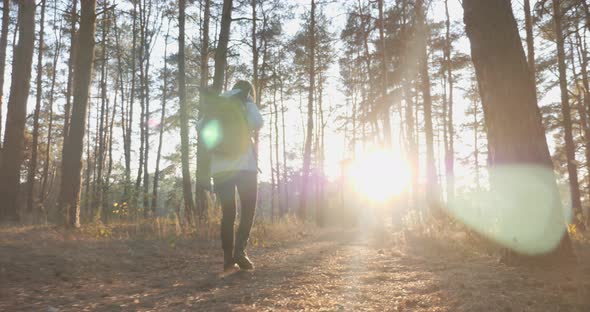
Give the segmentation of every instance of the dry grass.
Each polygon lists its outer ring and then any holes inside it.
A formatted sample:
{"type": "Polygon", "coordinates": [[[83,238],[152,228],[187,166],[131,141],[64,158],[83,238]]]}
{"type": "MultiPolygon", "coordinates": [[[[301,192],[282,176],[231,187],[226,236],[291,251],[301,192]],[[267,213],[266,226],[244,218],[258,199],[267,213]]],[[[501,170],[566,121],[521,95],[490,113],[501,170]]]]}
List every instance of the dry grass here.
{"type": "Polygon", "coordinates": [[[48,226],[0,228],[0,311],[229,311],[322,310],[371,311],[590,311],[590,248],[582,242],[576,244],[579,261],[576,266],[547,269],[509,267],[498,263],[494,254],[486,251],[488,242],[459,227],[429,227],[406,229],[394,234],[382,227],[359,230],[333,228],[322,230],[287,219],[273,224],[258,221],[252,232],[252,242],[249,252],[258,267],[254,272],[243,272],[221,277],[222,260],[218,237],[218,224],[203,225],[191,231],[180,228],[180,222],[173,219],[155,219],[138,224],[117,223],[108,225],[92,224],[75,231],[67,231],[60,227],[48,226]]]}

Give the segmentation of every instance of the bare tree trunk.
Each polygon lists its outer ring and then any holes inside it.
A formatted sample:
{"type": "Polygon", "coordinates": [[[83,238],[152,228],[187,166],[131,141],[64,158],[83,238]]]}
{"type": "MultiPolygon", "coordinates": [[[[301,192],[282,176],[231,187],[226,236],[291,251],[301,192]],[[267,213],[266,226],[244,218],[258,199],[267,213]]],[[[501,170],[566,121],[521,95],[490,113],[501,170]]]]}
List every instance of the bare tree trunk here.
{"type": "Polygon", "coordinates": [[[117,21],[117,15],[113,13],[113,23],[115,42],[117,65],[119,69],[117,76],[118,83],[120,90],[119,90],[121,97],[121,118],[121,129],[123,145],[124,167],[124,172],[123,199],[124,202],[128,200],[128,194],[130,167],[130,139],[131,133],[128,131],[132,128],[128,127],[128,115],[126,110],[125,93],[125,89],[123,81],[123,67],[122,56],[123,52],[121,47],[119,29],[117,21]]]}
{"type": "Polygon", "coordinates": [[[252,24],[251,33],[252,52],[253,86],[257,92],[256,91],[257,97],[256,101],[258,105],[261,101],[259,94],[259,70],[258,72],[259,64],[259,51],[257,39],[257,4],[258,0],[250,0],[252,24]]]}
{"type": "MultiPolygon", "coordinates": [[[[139,78],[140,115],[138,120],[138,124],[140,131],[140,137],[139,160],[136,179],[135,183],[133,201],[135,207],[139,208],[139,198],[144,195],[140,189],[142,180],[143,172],[145,161],[144,157],[145,155],[144,151],[145,147],[145,133],[146,129],[145,118],[145,101],[143,85],[144,80],[143,77],[143,49],[142,36],[140,36],[139,59],[139,78]]],[[[147,212],[146,207],[142,207],[145,209],[143,211],[144,217],[147,217],[147,212]]],[[[140,23],[140,30],[141,28],[141,21],[140,23]]]]}
{"type": "Polygon", "coordinates": [[[29,93],[35,34],[35,4],[33,0],[21,0],[19,4],[18,19],[20,24],[18,45],[14,51],[12,77],[6,122],[6,127],[2,157],[0,161],[0,196],[2,200],[0,204],[0,220],[19,221],[18,208],[18,198],[20,187],[20,172],[24,154],[24,139],[27,101],[29,93]]]}
{"type": "Polygon", "coordinates": [[[64,207],[67,213],[66,218],[66,225],[70,227],[79,227],[80,223],[80,176],[82,164],[82,154],[86,120],[88,109],[89,92],[91,81],[94,56],[94,48],[95,44],[94,39],[96,14],[95,13],[96,1],[83,1],[81,4],[81,18],[78,44],[79,52],[75,62],[75,68],[76,76],[74,90],[74,98],[72,110],[72,116],[70,132],[64,145],[64,158],[62,161],[61,187],[58,202],[60,207],[64,207]]]}
{"type": "MultiPolygon", "coordinates": [[[[514,164],[537,165],[552,169],[552,162],[546,140],[540,111],[537,105],[534,83],[531,79],[516,23],[509,0],[486,1],[472,0],[464,0],[464,18],[467,34],[471,43],[471,54],[475,68],[484,111],[491,166],[514,164]]],[[[561,246],[550,255],[536,257],[532,259],[547,259],[552,256],[569,257],[573,252],[567,231],[561,240],[561,246]]],[[[548,221],[547,226],[566,227],[563,217],[559,201],[556,201],[548,221]]],[[[492,188],[498,187],[494,179],[490,179],[492,188]]],[[[553,181],[552,188],[558,193],[557,186],[553,181]]],[[[523,256],[516,259],[529,259],[529,256],[523,256]]]]}
{"type": "Polygon", "coordinates": [[[165,38],[164,56],[163,81],[162,94],[161,113],[159,135],[159,140],[156,159],[156,165],[153,180],[153,191],[151,207],[152,207],[153,215],[155,216],[158,198],[158,188],[160,173],[160,167],[161,153],[163,142],[163,136],[165,124],[167,95],[168,83],[167,54],[168,42],[169,34],[169,26],[165,38]]]}
{"type": "MultiPolygon", "coordinates": [[[[98,150],[96,160],[97,169],[96,178],[96,189],[94,194],[93,211],[95,213],[94,217],[98,219],[105,217],[102,215],[104,188],[104,179],[103,175],[105,150],[106,146],[106,136],[105,136],[107,120],[106,114],[108,114],[107,79],[107,70],[108,62],[107,45],[108,35],[107,18],[106,16],[102,19],[101,54],[101,63],[100,86],[101,101],[99,123],[99,130],[97,134],[98,138],[98,150]]],[[[103,10],[107,10],[107,2],[103,0],[103,10]]]]}
{"type": "MultiPolygon", "coordinates": [[[[76,62],[77,50],[77,43],[76,24],[78,19],[77,6],[78,0],[73,0],[72,6],[72,10],[70,14],[70,47],[68,63],[68,71],[66,91],[66,102],[64,110],[63,142],[64,145],[67,140],[67,137],[69,133],[70,126],[71,102],[73,90],[74,70],[74,63],[76,62]]],[[[62,159],[66,156],[62,154],[62,159]]]]}
{"type": "Polygon", "coordinates": [[[213,82],[212,89],[217,92],[220,92],[222,88],[225,79],[224,75],[224,71],[226,67],[227,62],[227,58],[228,46],[230,34],[230,30],[232,18],[232,0],[224,0],[223,5],[221,23],[218,42],[215,54],[215,64],[213,82]]]}
{"type": "Polygon", "coordinates": [[[271,177],[271,181],[270,204],[271,202],[270,211],[270,219],[273,224],[275,220],[275,213],[276,209],[275,202],[276,194],[275,189],[277,184],[275,181],[275,173],[273,155],[273,126],[272,128],[273,122],[274,114],[272,105],[269,105],[269,116],[270,120],[269,121],[271,127],[269,127],[269,160],[271,171],[270,169],[271,177]]]}
{"type": "Polygon", "coordinates": [[[81,212],[87,212],[89,209],[89,204],[91,201],[91,177],[93,176],[92,172],[95,167],[94,163],[95,159],[92,155],[90,146],[92,141],[90,136],[91,132],[90,126],[91,112],[91,102],[89,102],[89,113],[87,114],[86,125],[86,163],[85,161],[86,171],[85,177],[83,180],[85,183],[85,188],[82,190],[83,192],[81,197],[83,201],[82,203],[81,212]]]}
{"type": "MultiPolygon", "coordinates": [[[[56,84],[57,69],[59,58],[61,54],[62,40],[62,33],[59,28],[56,32],[56,44],[53,56],[51,79],[48,107],[48,119],[47,142],[45,152],[45,160],[42,177],[40,208],[44,210],[41,212],[46,214],[44,203],[47,197],[48,191],[49,166],[50,164],[52,143],[53,137],[53,113],[54,95],[56,84]]],[[[59,18],[56,12],[58,8],[54,8],[54,23],[56,23],[55,19],[59,18]]]]}
{"type": "Polygon", "coordinates": [[[189,111],[186,99],[185,56],[185,14],[186,0],[179,0],[179,33],[178,72],[179,104],[179,108],[181,135],[181,149],[182,167],[183,191],[185,210],[185,215],[189,224],[193,224],[194,209],[194,204],[192,194],[189,161],[189,138],[188,119],[189,111]]]}
{"type": "MultiPolygon", "coordinates": [[[[200,136],[197,136],[197,174],[196,191],[197,209],[200,219],[203,220],[207,218],[209,210],[207,196],[206,192],[211,190],[210,171],[210,160],[209,155],[206,151],[200,136]]],[[[201,89],[207,89],[209,78],[209,40],[210,8],[211,0],[204,0],[202,32],[200,63],[200,85],[201,89]]],[[[203,102],[203,97],[201,92],[199,101],[203,102]]],[[[199,118],[203,117],[201,113],[199,113],[199,118]]]]}
{"type": "Polygon", "coordinates": [[[419,48],[419,68],[421,79],[421,86],[424,104],[424,127],[426,142],[426,158],[427,196],[430,205],[437,200],[437,194],[438,186],[434,155],[433,135],[432,116],[432,103],[430,85],[430,80],[428,71],[427,30],[425,19],[426,10],[423,0],[416,1],[416,18],[420,45],[419,48]]]}
{"type": "Polygon", "coordinates": [[[0,154],[2,149],[2,139],[3,120],[2,109],[4,101],[4,80],[6,57],[6,52],[7,48],[8,36],[10,17],[10,0],[3,0],[3,5],[2,12],[3,10],[2,21],[2,28],[0,34],[0,154]]]}
{"type": "MultiPolygon", "coordinates": [[[[557,55],[559,75],[559,82],[561,94],[561,108],[563,119],[565,143],[566,147],[567,166],[569,178],[571,200],[574,216],[583,215],[581,203],[579,185],[575,155],[576,147],[573,139],[572,130],[572,125],[570,108],[568,91],[564,42],[564,35],[562,29],[562,15],[559,0],[553,0],[553,12],[555,32],[556,33],[557,55]]],[[[584,229],[584,222],[576,217],[574,221],[580,229],[584,229]]]]}
{"type": "MultiPolygon", "coordinates": [[[[128,142],[123,146],[126,148],[125,153],[125,180],[124,201],[128,202],[131,196],[129,193],[131,186],[131,138],[133,134],[132,130],[134,110],[134,106],[136,83],[136,67],[137,33],[137,6],[136,1],[133,1],[132,26],[132,38],[131,61],[131,85],[128,115],[127,122],[128,127],[126,140],[128,142]]],[[[132,207],[135,211],[135,215],[137,218],[137,206],[132,207]]],[[[133,194],[134,199],[136,194],[133,194]]]]}
{"type": "MultiPolygon", "coordinates": [[[[590,111],[590,85],[588,75],[588,61],[586,43],[577,30],[576,35],[576,41],[578,48],[578,58],[580,63],[582,82],[584,88],[583,95],[583,102],[580,109],[580,118],[582,122],[582,126],[584,133],[585,157],[587,170],[590,170],[590,126],[588,118],[588,114],[590,111]]],[[[587,187],[587,191],[590,195],[590,181],[588,181],[587,187]]],[[[586,214],[589,221],[590,219],[590,214],[586,214]]]]}
{"type": "Polygon", "coordinates": [[[273,89],[274,87],[273,98],[273,103],[275,116],[274,117],[275,149],[276,172],[276,176],[277,182],[276,180],[277,189],[278,215],[282,216],[284,211],[282,198],[281,195],[280,161],[279,154],[279,134],[278,121],[279,117],[277,99],[278,84],[277,83],[277,75],[276,70],[273,74],[274,78],[273,89]]]}
{"type": "Polygon", "coordinates": [[[454,181],[454,139],[455,135],[454,131],[453,108],[454,100],[453,96],[454,92],[454,79],[452,74],[453,66],[451,54],[452,50],[452,45],[450,31],[450,19],[448,7],[448,0],[445,0],[446,28],[446,39],[445,50],[447,69],[446,67],[447,80],[449,85],[448,102],[448,120],[446,120],[448,127],[448,145],[445,151],[445,164],[447,188],[447,199],[453,199],[455,190],[454,181]]]}
{"type": "Polygon", "coordinates": [[[149,130],[149,125],[151,117],[150,108],[150,63],[151,51],[150,47],[152,42],[153,34],[148,27],[152,23],[151,19],[152,13],[152,1],[146,2],[143,0],[143,12],[141,15],[142,31],[141,29],[142,43],[142,55],[144,67],[142,70],[143,71],[142,88],[142,98],[144,99],[145,107],[145,113],[144,126],[145,130],[144,137],[144,158],[143,181],[143,196],[144,216],[148,216],[152,211],[150,207],[149,194],[149,173],[148,169],[149,155],[149,139],[150,135],[149,130]]]}
{"type": "Polygon", "coordinates": [[[33,208],[36,196],[34,192],[35,179],[37,167],[39,132],[39,117],[41,108],[42,94],[43,65],[44,41],[44,27],[46,4],[46,0],[41,0],[41,6],[40,25],[37,61],[36,93],[36,103],[33,118],[33,131],[32,135],[31,158],[28,171],[27,184],[28,189],[27,200],[27,212],[32,215],[33,212],[33,208]]]}
{"type": "Polygon", "coordinates": [[[285,115],[286,108],[284,102],[284,87],[282,77],[280,80],[280,89],[281,111],[282,137],[282,143],[283,155],[282,153],[283,161],[283,181],[285,193],[285,198],[284,211],[280,212],[284,215],[289,212],[289,192],[287,164],[286,134],[285,115]]]}
{"type": "Polygon", "coordinates": [[[313,130],[313,111],[315,80],[315,15],[316,5],[315,0],[311,0],[310,31],[309,49],[308,53],[309,61],[309,67],[308,71],[309,77],[308,105],[307,110],[307,127],[303,158],[302,186],[298,215],[301,220],[305,220],[308,206],[309,180],[310,165],[311,159],[311,149],[313,130]]]}
{"type": "Polygon", "coordinates": [[[525,25],[526,34],[527,50],[527,56],[528,66],[530,74],[532,80],[536,85],[536,74],[535,55],[534,46],[533,25],[531,13],[530,0],[524,0],[525,25]]]}
{"type": "MultiPolygon", "coordinates": [[[[113,109],[109,126],[108,137],[108,158],[107,173],[104,179],[104,193],[102,209],[102,216],[103,222],[107,223],[111,213],[110,209],[111,205],[110,203],[111,193],[111,184],[110,180],[112,172],[113,164],[113,132],[115,116],[117,112],[117,108],[118,90],[116,84],[114,88],[115,92],[114,97],[113,109]]],[[[121,103],[122,108],[123,103],[121,103]]]]}
{"type": "Polygon", "coordinates": [[[392,141],[389,101],[387,99],[389,83],[388,80],[388,73],[387,50],[385,42],[384,30],[385,26],[384,15],[384,10],[383,5],[384,0],[378,0],[379,18],[378,24],[381,47],[382,51],[381,52],[382,85],[383,109],[383,120],[385,147],[391,149],[392,141]]]}

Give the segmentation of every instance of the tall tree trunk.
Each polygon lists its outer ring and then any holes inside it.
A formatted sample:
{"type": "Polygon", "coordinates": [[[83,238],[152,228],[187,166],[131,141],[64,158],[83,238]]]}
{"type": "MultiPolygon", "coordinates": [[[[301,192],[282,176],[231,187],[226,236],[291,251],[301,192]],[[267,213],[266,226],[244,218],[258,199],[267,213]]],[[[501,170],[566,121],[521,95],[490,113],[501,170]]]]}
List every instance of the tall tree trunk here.
{"type": "Polygon", "coordinates": [[[270,118],[269,122],[271,126],[269,129],[269,162],[271,170],[270,169],[271,178],[270,201],[271,205],[270,206],[270,218],[272,224],[275,220],[275,215],[276,207],[275,203],[276,193],[276,187],[277,183],[275,183],[275,176],[273,150],[273,126],[272,128],[273,122],[274,114],[272,105],[269,105],[269,118],[270,118]]]}
{"type": "Polygon", "coordinates": [[[275,70],[274,75],[274,79],[273,88],[274,86],[273,98],[274,114],[275,112],[274,121],[275,144],[274,151],[275,149],[276,173],[277,185],[278,211],[278,215],[282,216],[284,210],[283,205],[281,194],[281,180],[280,176],[281,172],[280,170],[279,149],[279,134],[278,121],[279,117],[277,99],[277,93],[279,86],[277,83],[277,75],[275,70]]]}
{"type": "MultiPolygon", "coordinates": [[[[137,35],[137,2],[133,0],[132,23],[132,38],[131,61],[131,80],[129,106],[127,121],[128,128],[126,132],[128,137],[126,137],[127,143],[123,145],[126,148],[125,153],[125,178],[124,201],[128,202],[131,196],[130,192],[131,184],[131,138],[133,134],[133,122],[136,81],[137,35]]],[[[137,218],[137,206],[134,204],[135,215],[137,218]]]]}
{"type": "MultiPolygon", "coordinates": [[[[68,72],[65,98],[66,96],[66,103],[64,109],[63,143],[64,145],[67,140],[67,137],[69,133],[70,126],[71,102],[73,90],[74,74],[74,64],[76,60],[77,52],[77,43],[76,24],[78,19],[77,6],[78,0],[73,0],[72,6],[72,10],[70,14],[70,47],[68,63],[68,72]]],[[[62,154],[62,159],[66,156],[62,154]]]]}
{"type": "Polygon", "coordinates": [[[390,115],[389,100],[387,99],[389,83],[388,74],[387,47],[386,49],[384,30],[385,26],[384,11],[384,0],[378,0],[379,18],[378,24],[379,30],[380,42],[382,51],[381,52],[382,85],[383,109],[383,126],[385,145],[386,148],[391,148],[392,142],[390,115]]]}
{"type": "Polygon", "coordinates": [[[430,85],[430,79],[428,71],[428,63],[427,40],[428,36],[425,18],[426,12],[426,8],[423,0],[416,1],[416,20],[418,29],[419,47],[419,70],[421,78],[421,86],[424,104],[424,128],[426,143],[426,168],[427,186],[426,195],[430,205],[437,200],[438,185],[436,171],[434,155],[433,130],[432,119],[432,103],[430,85]]]}
{"type": "MultiPolygon", "coordinates": [[[[108,28],[107,15],[102,19],[101,32],[101,58],[100,62],[101,66],[100,83],[100,93],[101,101],[99,122],[97,135],[98,149],[96,160],[97,173],[96,174],[96,189],[94,195],[94,200],[92,210],[95,218],[103,218],[102,213],[104,189],[104,179],[103,175],[105,150],[106,148],[106,138],[105,134],[107,129],[107,123],[108,119],[106,115],[108,114],[107,77],[108,58],[107,49],[108,28]]],[[[103,10],[107,10],[107,1],[103,1],[103,10]]]]}
{"type": "MultiPolygon", "coordinates": [[[[489,149],[491,168],[501,165],[538,165],[552,171],[552,163],[542,123],[541,114],[537,104],[534,85],[531,79],[517,26],[509,0],[486,1],[482,0],[464,0],[464,19],[467,34],[471,43],[471,53],[477,76],[484,112],[489,149]]],[[[555,208],[549,211],[547,226],[551,228],[563,228],[564,233],[560,247],[553,254],[565,257],[572,254],[571,245],[566,229],[559,201],[555,200],[555,208]]],[[[548,187],[558,194],[556,182],[552,181],[548,187]]],[[[501,187],[495,179],[491,179],[492,188],[501,187]]],[[[541,259],[547,259],[544,255],[541,259]]]]}
{"type": "Polygon", "coordinates": [[[535,59],[534,42],[533,27],[533,23],[531,13],[530,0],[524,0],[525,25],[526,34],[527,50],[527,56],[528,66],[530,73],[531,79],[536,86],[536,70],[535,59]]]}
{"type": "MultiPolygon", "coordinates": [[[[584,116],[580,116],[584,133],[585,157],[587,170],[590,170],[590,126],[588,117],[588,113],[590,113],[590,84],[588,76],[588,63],[587,50],[585,40],[584,41],[577,30],[576,35],[576,41],[578,48],[578,57],[580,64],[583,88],[583,102],[579,111],[584,112],[584,116]]],[[[590,181],[588,180],[587,189],[588,194],[590,194],[590,181]]],[[[587,215],[587,223],[590,224],[590,212],[587,215]]]]}
{"type": "Polygon", "coordinates": [[[3,5],[2,12],[3,10],[2,21],[2,28],[0,34],[0,154],[2,149],[2,139],[3,120],[2,109],[4,101],[4,80],[6,57],[6,53],[8,40],[8,36],[10,17],[10,0],[3,0],[3,5]]]}
{"type": "MultiPolygon", "coordinates": [[[[102,216],[103,222],[107,223],[111,213],[110,209],[111,205],[110,198],[112,198],[111,189],[111,177],[113,165],[113,133],[114,123],[115,117],[117,113],[117,107],[118,91],[116,83],[113,90],[115,90],[113,108],[110,121],[108,133],[108,158],[107,173],[104,179],[104,194],[102,202],[102,216]]],[[[121,102],[121,106],[123,105],[121,102]]]]}
{"type": "MultiPolygon", "coordinates": [[[[252,52],[252,65],[253,73],[252,78],[253,82],[253,87],[256,92],[256,97],[255,101],[257,106],[260,107],[262,99],[262,84],[259,78],[259,50],[257,38],[257,24],[258,20],[257,9],[257,4],[259,0],[250,0],[252,25],[250,36],[251,36],[252,52]]],[[[259,142],[259,130],[254,135],[254,153],[256,158],[258,158],[259,142]]],[[[263,71],[264,69],[264,63],[263,65],[263,71]]],[[[271,220],[272,218],[272,212],[271,214],[271,220]]],[[[255,161],[258,162],[258,159],[255,161]]]]}
{"type": "Polygon", "coordinates": [[[554,28],[556,35],[557,55],[559,75],[559,82],[561,94],[561,108],[563,120],[565,143],[569,181],[571,200],[573,210],[575,218],[575,224],[582,229],[584,228],[584,222],[576,216],[583,215],[581,203],[578,177],[576,161],[575,157],[576,147],[573,139],[571,113],[570,108],[568,91],[564,41],[565,37],[562,30],[562,15],[559,0],[553,0],[553,8],[554,28]]]}
{"type": "Polygon", "coordinates": [[[143,54],[142,52],[144,66],[143,70],[142,95],[145,105],[145,113],[144,126],[145,130],[144,137],[144,158],[143,181],[143,196],[144,216],[148,216],[152,211],[150,207],[149,194],[149,173],[148,169],[149,157],[149,139],[150,135],[149,130],[149,126],[151,117],[150,108],[150,62],[151,52],[150,47],[153,35],[148,27],[151,23],[152,8],[152,4],[151,0],[147,3],[143,0],[142,28],[141,32],[142,40],[143,54]]]}
{"type": "Polygon", "coordinates": [[[38,49],[36,87],[36,102],[33,119],[33,131],[32,136],[31,157],[28,171],[27,184],[28,189],[27,196],[27,212],[31,215],[33,212],[33,208],[36,196],[34,192],[35,178],[37,169],[39,132],[39,118],[41,107],[42,96],[43,88],[42,90],[43,69],[44,37],[44,27],[46,4],[46,0],[41,0],[41,6],[40,25],[38,49]]]}
{"type": "MultiPolygon", "coordinates": [[[[406,142],[408,150],[408,155],[412,176],[412,188],[411,188],[414,204],[416,204],[418,197],[418,179],[414,177],[418,177],[419,161],[417,138],[417,133],[415,130],[415,113],[419,109],[415,108],[414,93],[413,91],[412,82],[415,78],[415,73],[414,66],[416,63],[415,57],[409,47],[406,47],[402,58],[404,66],[403,67],[402,87],[405,106],[405,124],[406,142]]],[[[401,31],[404,36],[409,36],[410,30],[408,19],[409,12],[407,0],[403,0],[401,6],[402,13],[401,16],[401,31]]]]}
{"type": "MultiPolygon", "coordinates": [[[[83,201],[80,213],[89,211],[89,205],[91,197],[91,180],[93,168],[95,168],[94,163],[95,159],[92,155],[90,146],[92,141],[90,136],[91,132],[90,126],[91,112],[87,113],[86,126],[86,147],[85,178],[83,178],[85,185],[82,191],[81,197],[83,201]]],[[[91,108],[91,103],[90,101],[88,110],[92,109],[91,108]]],[[[81,171],[83,167],[82,165],[81,171]]]]}
{"type": "MultiPolygon", "coordinates": [[[[210,160],[209,155],[205,150],[204,142],[202,142],[201,137],[197,135],[197,171],[196,194],[197,210],[201,220],[207,219],[209,207],[208,208],[207,191],[211,190],[210,171],[210,160]]],[[[200,67],[200,85],[201,89],[205,89],[208,87],[209,75],[209,38],[210,16],[210,10],[211,0],[203,0],[204,4],[203,13],[202,12],[203,18],[201,44],[200,67]]],[[[199,101],[203,102],[203,97],[201,92],[199,101]]],[[[199,111],[199,119],[203,117],[199,111]]]]}
{"type": "MultiPolygon", "coordinates": [[[[142,20],[142,9],[140,4],[139,8],[140,16],[140,30],[138,58],[139,58],[139,87],[140,109],[140,115],[138,121],[138,125],[140,132],[139,163],[137,169],[137,174],[135,184],[133,200],[134,206],[139,208],[139,198],[145,195],[140,189],[142,180],[143,172],[145,165],[145,134],[147,126],[145,122],[146,111],[145,108],[145,100],[143,84],[144,84],[144,65],[143,46],[144,46],[142,33],[143,29],[142,20]]],[[[147,217],[147,207],[143,207],[143,217],[147,217]]]]}
{"type": "Polygon", "coordinates": [[[179,0],[179,31],[178,74],[179,102],[180,127],[181,133],[181,151],[182,167],[183,191],[185,211],[185,215],[189,224],[193,224],[194,209],[195,211],[192,195],[189,161],[189,134],[188,123],[189,111],[186,99],[185,49],[185,14],[186,0],[179,0]]]}
{"type": "Polygon", "coordinates": [[[282,138],[282,147],[283,151],[282,155],[283,161],[283,180],[285,195],[284,211],[280,212],[284,215],[289,212],[289,187],[288,182],[287,159],[286,138],[286,134],[285,113],[286,109],[284,101],[284,85],[282,77],[280,79],[280,90],[281,112],[282,138]]]}
{"type": "MultiPolygon", "coordinates": [[[[43,169],[41,192],[40,191],[41,201],[40,206],[44,213],[45,211],[44,202],[47,197],[48,193],[49,166],[50,164],[53,135],[53,107],[55,95],[54,95],[56,84],[58,62],[61,54],[62,40],[62,33],[59,28],[56,32],[56,39],[55,48],[53,56],[51,77],[51,81],[48,105],[48,121],[47,140],[45,152],[45,161],[43,169]]],[[[57,14],[57,8],[54,8],[54,23],[56,23],[56,19],[59,18],[57,14]]]]}
{"type": "Polygon", "coordinates": [[[302,181],[300,196],[300,206],[298,211],[298,215],[301,220],[305,220],[308,206],[309,178],[311,155],[311,149],[313,130],[314,95],[315,81],[315,15],[316,5],[315,0],[311,0],[310,27],[310,36],[308,49],[309,65],[308,71],[309,77],[309,82],[307,116],[307,128],[305,141],[303,158],[302,181]]]}
{"type": "MultiPolygon", "coordinates": [[[[251,31],[252,54],[253,86],[258,92],[259,85],[259,70],[258,72],[259,64],[259,51],[257,37],[257,2],[260,0],[250,0],[252,24],[251,31]]],[[[258,105],[261,99],[259,95],[257,97],[256,101],[258,105]]],[[[258,95],[257,91],[256,94],[258,95]]]]}
{"type": "Polygon", "coordinates": [[[225,81],[224,72],[227,62],[228,45],[229,41],[232,16],[232,0],[224,0],[223,3],[220,32],[217,47],[215,51],[215,64],[213,81],[212,88],[214,92],[220,92],[225,81]]]}
{"type": "Polygon", "coordinates": [[[448,7],[448,0],[445,0],[446,28],[445,48],[446,64],[446,72],[449,89],[448,98],[448,119],[446,119],[448,132],[448,145],[445,151],[445,166],[447,189],[447,195],[448,199],[453,199],[455,190],[454,181],[454,139],[455,135],[454,130],[453,108],[454,100],[453,96],[454,92],[454,79],[452,74],[453,66],[451,54],[452,50],[452,46],[450,30],[450,17],[448,7]]]}
{"type": "Polygon", "coordinates": [[[96,14],[95,16],[96,1],[81,1],[81,15],[78,46],[78,56],[75,61],[75,68],[76,76],[74,88],[74,97],[72,109],[72,115],[70,127],[70,132],[64,145],[64,158],[62,162],[61,186],[58,203],[61,208],[66,210],[66,225],[70,227],[79,227],[80,223],[80,191],[83,143],[88,109],[89,92],[91,81],[94,57],[94,51],[95,43],[94,39],[96,14]]]}
{"type": "Polygon", "coordinates": [[[24,141],[27,101],[29,93],[35,35],[35,2],[31,0],[19,0],[18,23],[20,24],[18,45],[14,51],[12,77],[4,137],[4,144],[0,166],[0,196],[2,200],[0,204],[0,220],[19,221],[18,206],[18,198],[20,187],[20,173],[24,155],[24,141]]]}
{"type": "Polygon", "coordinates": [[[164,56],[163,81],[162,94],[161,113],[159,135],[159,140],[156,158],[156,162],[154,175],[153,180],[153,191],[151,207],[152,207],[153,215],[155,216],[158,198],[158,188],[160,173],[160,167],[161,153],[163,142],[163,136],[165,124],[167,95],[168,83],[167,54],[168,42],[169,34],[169,30],[168,30],[165,37],[164,56]]]}

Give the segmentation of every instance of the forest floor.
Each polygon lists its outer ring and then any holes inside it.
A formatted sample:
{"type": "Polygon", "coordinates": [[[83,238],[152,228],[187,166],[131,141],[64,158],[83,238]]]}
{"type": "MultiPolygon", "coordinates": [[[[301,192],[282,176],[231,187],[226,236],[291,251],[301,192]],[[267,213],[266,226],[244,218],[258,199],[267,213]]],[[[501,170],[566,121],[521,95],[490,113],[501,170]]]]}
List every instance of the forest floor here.
{"type": "Polygon", "coordinates": [[[225,276],[221,274],[222,254],[217,241],[202,241],[183,239],[96,239],[64,232],[56,228],[0,229],[0,311],[264,311],[268,310],[379,311],[590,311],[590,247],[577,246],[578,266],[562,268],[518,268],[499,264],[496,257],[444,240],[410,237],[383,239],[358,231],[332,229],[328,230],[294,233],[291,240],[270,242],[263,247],[251,247],[249,253],[256,265],[256,271],[241,271],[225,276]]]}

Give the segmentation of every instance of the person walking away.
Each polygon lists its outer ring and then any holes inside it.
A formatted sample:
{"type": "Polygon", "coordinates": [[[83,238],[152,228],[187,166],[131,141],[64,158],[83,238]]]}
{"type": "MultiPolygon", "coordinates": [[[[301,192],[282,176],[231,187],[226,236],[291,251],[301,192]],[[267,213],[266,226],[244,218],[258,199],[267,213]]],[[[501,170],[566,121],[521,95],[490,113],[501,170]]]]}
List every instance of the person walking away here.
{"type": "Polygon", "coordinates": [[[249,82],[241,80],[236,83],[232,89],[218,96],[212,95],[206,96],[206,105],[201,107],[205,117],[199,121],[199,134],[211,156],[211,174],[213,178],[214,188],[222,207],[221,234],[222,247],[224,252],[224,271],[230,270],[238,266],[241,270],[254,270],[254,265],[245,252],[254,218],[257,196],[257,178],[258,168],[254,145],[252,140],[253,134],[263,126],[263,120],[255,101],[255,91],[249,82]],[[239,226],[234,238],[234,224],[236,216],[236,188],[239,195],[241,209],[239,226]]]}

